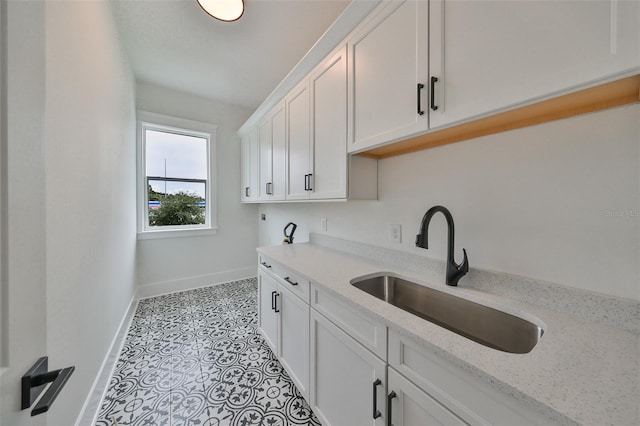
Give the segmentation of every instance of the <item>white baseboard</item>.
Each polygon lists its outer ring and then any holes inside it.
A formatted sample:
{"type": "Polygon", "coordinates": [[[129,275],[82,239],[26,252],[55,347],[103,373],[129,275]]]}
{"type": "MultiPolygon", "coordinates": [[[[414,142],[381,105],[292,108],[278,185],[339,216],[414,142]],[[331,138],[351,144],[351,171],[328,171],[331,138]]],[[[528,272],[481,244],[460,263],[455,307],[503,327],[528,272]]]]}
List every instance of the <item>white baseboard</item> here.
{"type": "Polygon", "coordinates": [[[124,344],[127,333],[137,307],[137,300],[133,296],[127,310],[118,328],[96,377],[91,389],[75,423],[76,426],[93,425],[96,423],[102,403],[112,376],[120,353],[124,344]]]}
{"type": "Polygon", "coordinates": [[[135,296],[136,300],[177,292],[238,280],[254,277],[258,274],[256,266],[252,266],[238,269],[180,279],[140,285],[137,288],[135,296]]]}

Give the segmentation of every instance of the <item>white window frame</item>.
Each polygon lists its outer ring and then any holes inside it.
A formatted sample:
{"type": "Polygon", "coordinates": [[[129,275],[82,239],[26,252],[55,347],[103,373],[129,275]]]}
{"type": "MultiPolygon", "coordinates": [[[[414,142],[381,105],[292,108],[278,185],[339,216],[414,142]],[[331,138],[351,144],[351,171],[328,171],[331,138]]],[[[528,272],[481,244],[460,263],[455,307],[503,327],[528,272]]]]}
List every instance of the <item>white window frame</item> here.
{"type": "Polygon", "coordinates": [[[217,151],[216,147],[217,125],[194,121],[145,111],[137,110],[137,239],[150,239],[197,236],[217,234],[217,151]],[[148,191],[146,175],[146,155],[145,130],[155,130],[189,136],[201,137],[207,140],[207,149],[208,161],[206,191],[206,201],[205,224],[201,225],[183,225],[156,227],[149,227],[148,222],[148,191]]]}

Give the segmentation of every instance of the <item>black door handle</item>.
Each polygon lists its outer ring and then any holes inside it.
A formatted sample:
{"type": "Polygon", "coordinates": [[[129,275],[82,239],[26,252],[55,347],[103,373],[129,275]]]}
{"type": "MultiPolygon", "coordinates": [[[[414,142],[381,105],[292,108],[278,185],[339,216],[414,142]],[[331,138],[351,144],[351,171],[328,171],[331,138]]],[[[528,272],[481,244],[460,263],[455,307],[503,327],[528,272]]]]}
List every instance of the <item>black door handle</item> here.
{"type": "Polygon", "coordinates": [[[422,110],[421,101],[421,92],[424,87],[424,84],[420,83],[418,83],[417,86],[417,114],[420,115],[424,115],[424,111],[422,110]]]}
{"type": "Polygon", "coordinates": [[[393,390],[387,397],[387,426],[393,426],[392,423],[392,401],[397,395],[393,390]]]}
{"type": "Polygon", "coordinates": [[[271,265],[269,265],[265,262],[263,262],[265,261],[261,262],[261,266],[262,265],[269,269],[271,268],[271,265]]]}
{"type": "Polygon", "coordinates": [[[21,409],[25,409],[30,407],[44,389],[47,383],[52,383],[31,412],[31,416],[38,415],[48,411],[75,369],[73,366],[48,372],[48,357],[45,356],[38,359],[22,378],[21,385],[21,409]]]}
{"type": "Polygon", "coordinates": [[[249,187],[245,187],[245,196],[248,197],[249,197],[249,189],[250,189],[249,187]]]}
{"type": "Polygon", "coordinates": [[[309,175],[307,174],[305,174],[304,177],[304,190],[307,191],[309,190],[308,185],[308,179],[309,175]]]}
{"type": "Polygon", "coordinates": [[[434,76],[432,76],[430,80],[430,108],[435,111],[439,108],[435,104],[435,83],[438,82],[438,78],[434,76]]]}
{"type": "Polygon", "coordinates": [[[266,183],[266,194],[268,195],[272,195],[272,183],[270,182],[268,183],[266,183]]]}
{"type": "Polygon", "coordinates": [[[279,313],[280,311],[278,308],[278,303],[277,305],[278,298],[280,295],[279,293],[275,292],[275,309],[274,309],[276,313],[279,313]]]}
{"type": "Polygon", "coordinates": [[[381,412],[377,409],[377,386],[381,385],[381,383],[382,383],[380,379],[376,379],[373,383],[373,419],[376,419],[382,416],[381,412]]]}
{"type": "Polygon", "coordinates": [[[276,311],[275,310],[275,296],[277,292],[278,291],[272,291],[272,295],[271,300],[272,304],[271,305],[272,310],[276,311]]]}

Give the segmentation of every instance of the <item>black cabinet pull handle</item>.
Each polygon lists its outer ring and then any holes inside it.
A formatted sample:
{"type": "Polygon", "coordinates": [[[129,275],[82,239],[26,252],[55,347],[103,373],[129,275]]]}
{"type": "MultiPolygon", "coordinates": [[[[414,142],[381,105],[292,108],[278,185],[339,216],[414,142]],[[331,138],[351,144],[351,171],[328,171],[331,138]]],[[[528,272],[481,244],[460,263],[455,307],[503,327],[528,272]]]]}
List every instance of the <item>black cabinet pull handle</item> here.
{"type": "Polygon", "coordinates": [[[271,268],[271,265],[269,265],[265,262],[263,262],[265,261],[261,262],[261,266],[262,265],[269,269],[271,268]]]}
{"type": "Polygon", "coordinates": [[[306,191],[310,190],[308,188],[308,176],[310,175],[306,174],[304,176],[304,190],[306,191]]]}
{"type": "Polygon", "coordinates": [[[291,281],[290,278],[291,277],[284,277],[284,280],[291,284],[292,285],[296,286],[297,284],[298,286],[298,282],[291,281]]]}
{"type": "Polygon", "coordinates": [[[271,300],[272,304],[271,309],[275,311],[276,307],[275,306],[275,296],[277,292],[278,291],[272,291],[272,295],[271,300]]]}
{"type": "Polygon", "coordinates": [[[249,189],[250,189],[249,187],[245,187],[245,196],[248,197],[249,197],[249,189]]]}
{"type": "Polygon", "coordinates": [[[380,379],[376,379],[373,383],[373,419],[376,419],[382,416],[381,412],[377,409],[377,386],[381,385],[381,383],[382,383],[380,379]]]}
{"type": "Polygon", "coordinates": [[[422,110],[421,101],[421,89],[423,89],[425,84],[419,83],[417,85],[417,114],[420,115],[424,115],[424,111],[422,110]]]}
{"type": "Polygon", "coordinates": [[[387,411],[387,426],[393,426],[392,421],[392,399],[393,399],[398,396],[397,395],[393,390],[387,397],[387,406],[388,410],[387,411]]]}
{"type": "Polygon", "coordinates": [[[314,190],[312,188],[311,179],[313,175],[311,174],[306,175],[308,176],[308,189],[306,190],[310,191],[314,190]]]}
{"type": "Polygon", "coordinates": [[[439,108],[435,104],[435,83],[438,82],[438,78],[434,76],[432,76],[430,80],[430,108],[435,111],[439,108]]]}
{"type": "Polygon", "coordinates": [[[267,183],[266,184],[266,194],[268,195],[272,195],[272,184],[273,183],[269,182],[267,183]]]}
{"type": "Polygon", "coordinates": [[[278,298],[280,295],[279,293],[275,292],[275,309],[274,309],[276,313],[279,313],[280,311],[278,308],[278,302],[277,304],[278,298]]]}

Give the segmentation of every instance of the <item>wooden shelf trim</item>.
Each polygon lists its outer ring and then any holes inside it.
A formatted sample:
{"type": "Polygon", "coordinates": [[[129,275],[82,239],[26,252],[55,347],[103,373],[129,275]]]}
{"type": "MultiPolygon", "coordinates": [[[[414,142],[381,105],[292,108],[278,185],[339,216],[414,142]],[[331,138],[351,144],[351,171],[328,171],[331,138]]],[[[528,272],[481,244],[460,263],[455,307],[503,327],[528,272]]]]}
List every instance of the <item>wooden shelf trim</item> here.
{"type": "Polygon", "coordinates": [[[390,157],[471,139],[483,136],[534,125],[582,114],[638,102],[640,101],[640,75],[635,75],[543,101],[444,129],[435,131],[360,153],[357,155],[379,159],[390,157]]]}

